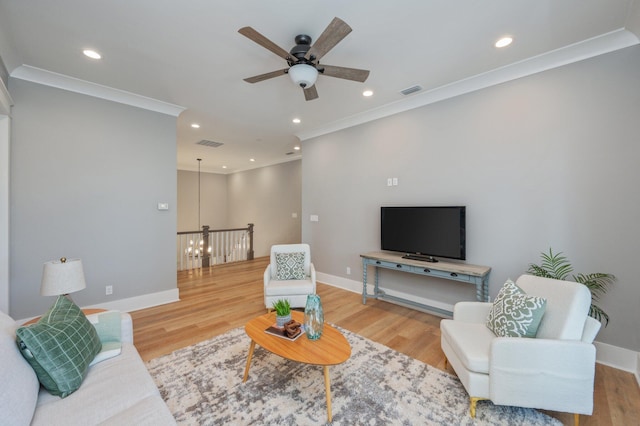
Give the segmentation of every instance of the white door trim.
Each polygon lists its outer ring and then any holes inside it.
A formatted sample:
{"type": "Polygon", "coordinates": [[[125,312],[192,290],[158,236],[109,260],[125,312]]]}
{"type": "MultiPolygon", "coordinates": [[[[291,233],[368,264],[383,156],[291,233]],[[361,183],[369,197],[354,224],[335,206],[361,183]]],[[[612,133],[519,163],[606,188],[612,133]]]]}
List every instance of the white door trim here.
{"type": "Polygon", "coordinates": [[[3,81],[0,79],[0,311],[9,314],[9,276],[9,198],[10,136],[10,108],[13,103],[8,91],[4,85],[3,81]]]}

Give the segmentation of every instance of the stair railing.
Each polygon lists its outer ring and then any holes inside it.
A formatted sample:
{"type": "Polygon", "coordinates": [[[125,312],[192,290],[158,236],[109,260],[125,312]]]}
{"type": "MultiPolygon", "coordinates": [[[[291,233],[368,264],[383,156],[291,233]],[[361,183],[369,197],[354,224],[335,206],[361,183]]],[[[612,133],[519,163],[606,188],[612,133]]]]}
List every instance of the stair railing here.
{"type": "Polygon", "coordinates": [[[178,270],[186,270],[212,266],[218,264],[248,260],[252,260],[254,256],[253,243],[253,234],[254,224],[250,223],[246,228],[237,228],[210,230],[208,225],[203,226],[201,231],[186,231],[177,233],[177,244],[178,270]]]}

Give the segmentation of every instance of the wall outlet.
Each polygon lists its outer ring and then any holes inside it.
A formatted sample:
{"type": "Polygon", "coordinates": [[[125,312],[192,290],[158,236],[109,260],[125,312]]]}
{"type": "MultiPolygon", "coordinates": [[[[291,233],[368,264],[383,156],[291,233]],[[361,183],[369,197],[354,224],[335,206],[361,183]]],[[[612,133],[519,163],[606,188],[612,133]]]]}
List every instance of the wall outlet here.
{"type": "Polygon", "coordinates": [[[313,222],[318,222],[319,220],[319,219],[318,215],[310,215],[310,221],[313,222]]]}
{"type": "Polygon", "coordinates": [[[346,267],[346,271],[347,275],[350,275],[351,273],[351,269],[350,267],[346,267]]]}
{"type": "Polygon", "coordinates": [[[113,286],[111,285],[109,285],[105,287],[105,291],[106,295],[112,295],[113,293],[113,286]]]}

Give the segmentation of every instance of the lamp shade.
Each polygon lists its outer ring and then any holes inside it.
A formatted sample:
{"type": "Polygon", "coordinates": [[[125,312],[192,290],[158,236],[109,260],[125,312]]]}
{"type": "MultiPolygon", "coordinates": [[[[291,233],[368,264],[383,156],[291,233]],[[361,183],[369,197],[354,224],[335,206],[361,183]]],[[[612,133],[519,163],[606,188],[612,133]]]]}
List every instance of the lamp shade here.
{"type": "Polygon", "coordinates": [[[75,292],[86,288],[86,284],[82,264],[80,259],[62,259],[55,261],[44,262],[42,279],[40,292],[42,296],[55,296],[75,292]]]}
{"type": "Polygon", "coordinates": [[[297,85],[301,87],[306,88],[313,86],[315,84],[318,74],[318,72],[316,68],[310,65],[304,64],[296,64],[289,68],[288,73],[292,81],[297,85]]]}

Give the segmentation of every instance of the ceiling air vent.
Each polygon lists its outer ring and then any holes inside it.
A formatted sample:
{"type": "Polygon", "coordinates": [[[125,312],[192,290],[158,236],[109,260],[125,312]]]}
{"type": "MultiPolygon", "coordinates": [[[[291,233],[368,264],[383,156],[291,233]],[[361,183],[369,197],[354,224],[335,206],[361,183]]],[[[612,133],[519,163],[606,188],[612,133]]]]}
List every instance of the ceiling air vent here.
{"type": "Polygon", "coordinates": [[[407,95],[420,91],[423,89],[422,87],[418,85],[415,85],[408,88],[402,90],[399,92],[406,96],[407,95]]]}
{"type": "Polygon", "coordinates": [[[196,144],[205,146],[213,148],[215,148],[219,147],[223,145],[223,143],[207,140],[202,140],[196,143],[196,144]]]}

